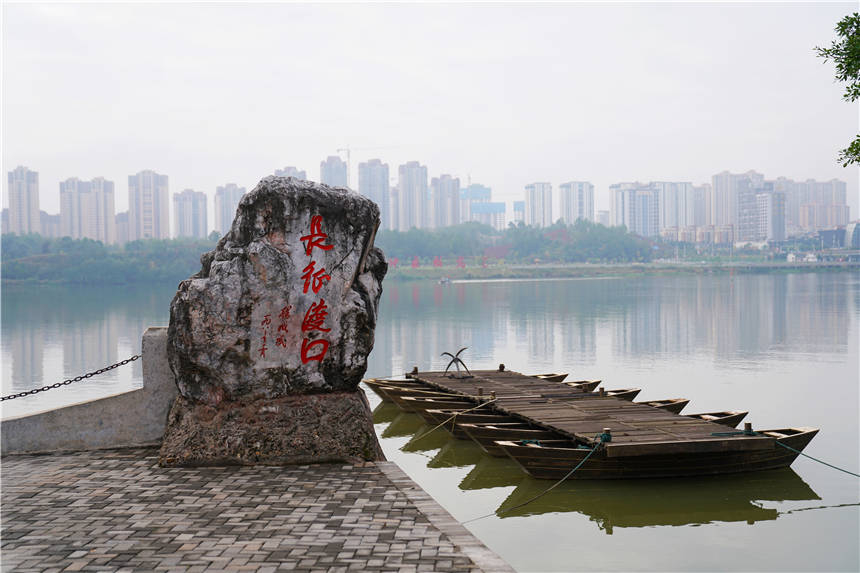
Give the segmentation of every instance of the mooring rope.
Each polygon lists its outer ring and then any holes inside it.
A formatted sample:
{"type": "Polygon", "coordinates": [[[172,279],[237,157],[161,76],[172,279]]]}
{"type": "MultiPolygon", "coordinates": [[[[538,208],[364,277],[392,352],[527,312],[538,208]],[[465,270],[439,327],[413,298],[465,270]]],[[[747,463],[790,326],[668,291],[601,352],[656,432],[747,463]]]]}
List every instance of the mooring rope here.
{"type": "Polygon", "coordinates": [[[800,451],[790,447],[777,441],[776,443],[784,448],[813,460],[827,466],[859,478],[860,478],[860,474],[852,472],[848,470],[841,468],[808,455],[800,451]]]}
{"type": "Polygon", "coordinates": [[[455,420],[458,415],[472,411],[497,401],[497,398],[494,398],[469,409],[455,412],[454,415],[445,420],[441,423],[424,433],[417,437],[409,441],[413,443],[423,438],[438,429],[442,427],[450,421],[455,420]]]}
{"type": "Polygon", "coordinates": [[[533,497],[523,502],[506,509],[492,513],[484,515],[462,522],[463,525],[497,515],[501,515],[522,507],[531,503],[553,490],[577,471],[591,456],[605,440],[605,434],[600,434],[595,437],[600,439],[582,460],[562,478],[544,491],[533,497]]]}

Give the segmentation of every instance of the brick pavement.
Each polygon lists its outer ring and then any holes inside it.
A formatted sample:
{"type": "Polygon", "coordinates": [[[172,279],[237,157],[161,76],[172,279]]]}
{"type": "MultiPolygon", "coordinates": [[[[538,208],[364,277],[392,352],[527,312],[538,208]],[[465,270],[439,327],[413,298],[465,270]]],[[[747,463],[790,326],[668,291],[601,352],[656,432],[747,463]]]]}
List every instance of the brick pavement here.
{"type": "Polygon", "coordinates": [[[2,571],[10,571],[340,571],[511,571],[509,566],[477,540],[391,462],[357,466],[323,465],[281,467],[159,468],[155,449],[131,449],[36,456],[9,456],[2,458],[2,571]]]}

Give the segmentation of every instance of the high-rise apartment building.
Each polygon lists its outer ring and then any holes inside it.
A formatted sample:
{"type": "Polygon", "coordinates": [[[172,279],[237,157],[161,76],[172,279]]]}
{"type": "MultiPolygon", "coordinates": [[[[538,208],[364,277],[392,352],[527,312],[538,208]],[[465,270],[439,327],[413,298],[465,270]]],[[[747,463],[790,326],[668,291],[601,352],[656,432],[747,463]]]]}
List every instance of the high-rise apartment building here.
{"type": "Polygon", "coordinates": [[[360,163],[358,167],[358,191],[376,203],[380,210],[381,221],[380,226],[384,228],[390,228],[391,196],[389,185],[389,167],[387,163],[382,163],[381,159],[373,159],[360,163]]]}
{"type": "Polygon", "coordinates": [[[582,219],[590,221],[594,221],[594,186],[589,182],[572,181],[559,185],[561,217],[566,224],[574,224],[578,219],[582,219]]]}
{"type": "Polygon", "coordinates": [[[205,193],[187,189],[179,193],[174,193],[173,197],[174,205],[174,233],[176,237],[183,237],[204,238],[208,235],[207,214],[207,197],[205,193]]]}
{"type": "Polygon", "coordinates": [[[81,181],[75,177],[59,183],[60,199],[60,234],[75,239],[87,238],[103,242],[105,244],[112,244],[116,242],[115,216],[115,202],[114,183],[98,177],[90,181],[81,181]]]}
{"type": "Polygon", "coordinates": [[[339,156],[328,156],[327,159],[320,163],[320,182],[330,186],[347,187],[348,181],[348,166],[339,156]]]}
{"type": "Polygon", "coordinates": [[[695,215],[695,197],[693,185],[688,182],[650,182],[650,187],[657,189],[659,205],[658,218],[658,229],[674,228],[679,229],[694,225],[695,215]]]}
{"type": "Polygon", "coordinates": [[[700,186],[693,187],[693,222],[688,224],[695,226],[706,226],[710,220],[712,185],[706,183],[700,186]]]}
{"type": "Polygon", "coordinates": [[[299,170],[293,166],[288,166],[283,169],[276,169],[274,173],[275,176],[289,177],[293,177],[297,179],[303,180],[307,180],[306,170],[299,170]]]}
{"type": "Polygon", "coordinates": [[[633,183],[621,183],[610,185],[610,191],[612,198],[612,218],[614,226],[625,226],[629,232],[645,237],[659,236],[659,202],[660,196],[659,189],[650,185],[635,182],[633,183]]]}
{"type": "Polygon", "coordinates": [[[733,174],[727,171],[722,172],[712,177],[711,210],[711,220],[707,222],[717,226],[732,225],[738,225],[738,194],[740,182],[745,181],[746,188],[753,189],[761,188],[764,180],[763,175],[752,170],[741,174],[733,174]]]}
{"type": "Polygon", "coordinates": [[[390,188],[389,198],[390,197],[389,206],[390,204],[389,213],[389,218],[388,223],[385,228],[391,230],[400,230],[400,197],[399,188],[396,186],[390,188]]]}
{"type": "Polygon", "coordinates": [[[768,190],[770,191],[760,192],[756,194],[757,209],[757,219],[756,240],[761,241],[782,241],[786,239],[785,225],[786,221],[785,212],[785,193],[778,191],[768,190]]]}
{"type": "Polygon", "coordinates": [[[460,190],[460,217],[461,221],[467,221],[474,220],[471,213],[471,205],[478,203],[485,203],[490,202],[492,193],[491,188],[478,184],[473,183],[460,190]]]}
{"type": "Polygon", "coordinates": [[[245,187],[240,187],[234,183],[230,183],[216,188],[215,201],[215,229],[222,236],[230,230],[234,219],[239,202],[246,191],[245,187]]]}
{"type": "Polygon", "coordinates": [[[3,231],[21,235],[41,232],[40,219],[38,172],[32,171],[23,166],[20,166],[8,173],[9,227],[3,231]]]}
{"type": "Polygon", "coordinates": [[[822,229],[830,229],[847,224],[850,218],[850,212],[846,200],[847,182],[835,179],[829,181],[821,182],[811,179],[802,182],[798,182],[780,177],[774,183],[774,190],[785,192],[786,202],[786,219],[787,235],[793,235],[811,232],[822,229]]]}
{"type": "Polygon", "coordinates": [[[428,190],[427,167],[420,165],[418,161],[411,161],[399,166],[398,171],[399,213],[398,227],[400,231],[407,231],[411,228],[426,228],[428,224],[428,190]]]}
{"type": "Polygon", "coordinates": [[[504,202],[477,202],[471,205],[471,220],[490,226],[497,230],[501,231],[506,228],[506,206],[504,202]]]}
{"type": "Polygon", "coordinates": [[[168,176],[159,174],[148,169],[128,177],[129,209],[129,240],[150,239],[169,239],[170,235],[168,176]]]}
{"type": "Polygon", "coordinates": [[[434,228],[441,228],[459,224],[461,222],[460,215],[460,180],[444,173],[441,177],[431,179],[431,203],[429,227],[434,228]]]}
{"type": "Polygon", "coordinates": [[[553,221],[552,214],[552,187],[550,183],[544,182],[536,182],[525,186],[525,224],[538,227],[546,227],[551,225],[553,221]]]}

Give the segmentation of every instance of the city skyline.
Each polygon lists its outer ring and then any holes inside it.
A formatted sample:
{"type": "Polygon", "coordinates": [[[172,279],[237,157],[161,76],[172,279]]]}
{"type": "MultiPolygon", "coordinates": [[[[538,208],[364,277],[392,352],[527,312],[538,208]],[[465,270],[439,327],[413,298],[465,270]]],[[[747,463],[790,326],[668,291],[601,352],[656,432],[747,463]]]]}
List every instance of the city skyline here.
{"type": "MultiPolygon", "coordinates": [[[[524,201],[502,202],[492,202],[493,189],[475,182],[461,188],[459,179],[446,174],[429,178],[427,166],[414,161],[398,166],[398,178],[387,184],[388,166],[376,158],[360,164],[357,192],[369,197],[380,207],[383,229],[399,230],[440,228],[475,220],[500,230],[519,221],[531,226],[546,227],[558,221],[572,225],[578,218],[627,228],[629,232],[646,237],[660,237],[687,242],[757,242],[783,239],[818,230],[842,228],[852,221],[845,182],[837,179],[821,182],[811,179],[796,181],[779,176],[773,180],[754,170],[737,174],[725,171],[712,175],[710,184],[662,181],[614,183],[607,189],[611,206],[608,211],[595,209],[595,187],[588,181],[570,181],[560,184],[554,194],[552,182],[530,183],[524,187],[524,201]]],[[[36,231],[46,236],[66,236],[122,243],[140,238],[206,237],[212,230],[222,234],[231,224],[237,205],[246,189],[233,183],[217,187],[211,210],[208,193],[186,189],[180,193],[169,191],[168,176],[146,170],[128,176],[128,196],[134,208],[120,213],[114,209],[114,183],[98,176],[89,183],[72,176],[59,184],[61,207],[59,216],[39,210],[39,173],[20,165],[7,176],[15,204],[36,205],[36,231]]],[[[331,155],[320,164],[321,175],[343,182],[347,163],[331,155]]],[[[27,218],[21,210],[4,209],[4,232],[13,232],[13,222],[27,218]]],[[[306,173],[293,166],[274,170],[276,176],[306,177],[306,173]]]]}
{"type": "MultiPolygon", "coordinates": [[[[377,156],[392,167],[417,159],[432,175],[449,174],[464,186],[474,180],[493,188],[495,201],[519,201],[526,183],[549,180],[555,186],[577,177],[595,185],[596,211],[610,208],[605,190],[616,181],[685,181],[703,185],[718,170],[743,173],[752,169],[793,179],[846,180],[851,213],[860,213],[857,168],[842,169],[835,157],[857,130],[858,107],[842,101],[832,65],[815,56],[813,47],[830,44],[836,22],[855,7],[854,3],[804,4],[469,6],[295,6],[5,5],[3,170],[22,164],[39,171],[43,192],[71,176],[119,181],[143,168],[169,174],[171,190],[194,189],[208,193],[228,181],[250,189],[276,166],[297,165],[316,180],[319,160],[336,153],[349,160],[349,180],[355,189],[359,164],[377,156]],[[441,47],[431,39],[441,24],[459,41],[441,47]],[[53,88],[81,77],[90,78],[87,88],[76,93],[53,88]],[[303,26],[287,35],[279,33],[280,21],[301,21],[303,26]],[[136,41],[152,32],[164,42],[136,41]],[[223,42],[222,29],[231,29],[231,42],[223,42]],[[563,50],[552,37],[568,37],[563,50]],[[290,56],[311,45],[301,59],[290,56]],[[732,41],[727,43],[723,30],[732,29],[732,41]],[[256,91],[260,77],[270,82],[256,91]],[[297,79],[309,89],[295,90],[297,79]]],[[[42,210],[58,213],[58,198],[42,196],[42,210]]],[[[127,210],[125,190],[117,189],[116,210],[127,210]]]]}

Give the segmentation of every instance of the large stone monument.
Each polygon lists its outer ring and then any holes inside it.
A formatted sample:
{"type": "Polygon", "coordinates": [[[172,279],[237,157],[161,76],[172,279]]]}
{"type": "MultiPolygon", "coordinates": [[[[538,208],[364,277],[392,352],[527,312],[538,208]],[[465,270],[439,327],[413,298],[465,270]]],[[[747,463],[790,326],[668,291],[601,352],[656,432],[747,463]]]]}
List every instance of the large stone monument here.
{"type": "Polygon", "coordinates": [[[274,464],[384,459],[375,435],[367,401],[358,385],[366,369],[368,353],[372,350],[381,284],[387,268],[382,252],[373,245],[380,219],[378,208],[372,201],[349,190],[283,177],[267,177],[241,200],[231,229],[219,242],[215,250],[201,256],[202,270],[181,283],[171,304],[167,356],[180,393],[170,412],[160,454],[161,465],[274,464]]]}

